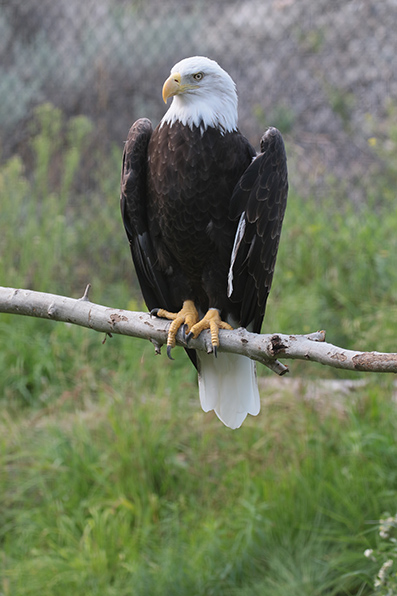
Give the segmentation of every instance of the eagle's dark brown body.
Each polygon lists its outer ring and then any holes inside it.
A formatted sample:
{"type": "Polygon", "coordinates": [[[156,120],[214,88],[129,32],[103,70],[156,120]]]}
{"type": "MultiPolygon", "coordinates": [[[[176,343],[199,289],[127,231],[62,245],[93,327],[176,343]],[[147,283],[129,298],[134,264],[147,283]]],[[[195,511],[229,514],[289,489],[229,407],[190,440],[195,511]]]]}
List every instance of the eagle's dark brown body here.
{"type": "MultiPolygon", "coordinates": [[[[165,124],[154,131],[149,142],[148,151],[147,190],[149,229],[160,267],[168,280],[173,303],[179,311],[183,300],[192,299],[203,315],[210,306],[230,313],[233,305],[227,297],[227,278],[234,239],[238,222],[229,217],[230,203],[234,188],[256,153],[241,134],[235,132],[222,134],[214,128],[209,128],[202,134],[195,128],[191,129],[177,122],[172,126],[165,124]]],[[[235,320],[239,319],[236,307],[235,320]]]]}
{"type": "Polygon", "coordinates": [[[178,123],[160,125],[153,132],[150,120],[140,119],[132,126],[124,150],[122,175],[121,208],[135,266],[145,300],[149,309],[160,307],[177,312],[185,299],[191,299],[203,313],[209,308],[218,308],[225,319],[230,315],[238,325],[251,326],[252,330],[259,333],[273,275],[288,187],[284,145],[278,129],[271,128],[263,135],[261,146],[262,153],[254,160],[255,151],[243,135],[238,132],[226,132],[208,127],[204,132],[178,123]],[[244,232],[234,258],[233,269],[233,292],[228,297],[227,284],[236,232],[243,215],[244,232]]]}

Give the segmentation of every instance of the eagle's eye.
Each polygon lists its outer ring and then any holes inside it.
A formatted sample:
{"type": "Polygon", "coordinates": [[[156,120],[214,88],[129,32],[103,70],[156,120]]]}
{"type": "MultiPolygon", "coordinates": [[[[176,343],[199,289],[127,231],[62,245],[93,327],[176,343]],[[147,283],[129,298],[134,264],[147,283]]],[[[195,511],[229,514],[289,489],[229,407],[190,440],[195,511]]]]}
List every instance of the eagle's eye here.
{"type": "Polygon", "coordinates": [[[202,72],[198,72],[193,75],[193,79],[197,81],[199,81],[203,79],[204,75],[202,72]]]}

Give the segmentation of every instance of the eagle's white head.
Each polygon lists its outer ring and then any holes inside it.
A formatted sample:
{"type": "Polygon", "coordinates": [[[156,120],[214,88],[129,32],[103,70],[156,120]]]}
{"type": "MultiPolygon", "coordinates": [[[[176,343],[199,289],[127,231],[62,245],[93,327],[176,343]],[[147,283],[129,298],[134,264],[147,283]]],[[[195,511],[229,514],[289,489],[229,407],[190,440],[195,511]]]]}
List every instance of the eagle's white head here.
{"type": "Polygon", "coordinates": [[[171,125],[177,121],[192,128],[195,126],[200,127],[202,131],[209,127],[220,128],[222,132],[230,132],[237,129],[237,96],[235,84],[230,75],[214,61],[201,56],[183,59],[172,68],[170,76],[165,82],[163,88],[163,98],[166,103],[168,98],[173,97],[172,104],[162,119],[161,124],[167,123],[171,125]]]}

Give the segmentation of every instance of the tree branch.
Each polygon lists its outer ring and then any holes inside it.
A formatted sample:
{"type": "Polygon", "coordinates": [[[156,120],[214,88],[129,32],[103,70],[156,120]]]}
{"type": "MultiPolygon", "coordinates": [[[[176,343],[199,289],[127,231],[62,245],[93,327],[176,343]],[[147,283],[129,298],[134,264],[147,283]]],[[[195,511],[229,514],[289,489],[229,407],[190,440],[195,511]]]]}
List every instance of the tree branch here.
{"type": "MultiPolygon", "coordinates": [[[[151,340],[158,354],[162,345],[166,344],[169,321],[150,316],[149,314],[106,307],[90,302],[88,298],[89,287],[88,285],[82,298],[74,299],[57,295],[26,290],[0,287],[0,312],[30,316],[66,322],[89,328],[109,335],[113,333],[151,340]]],[[[307,335],[263,334],[250,333],[245,329],[241,328],[233,331],[220,330],[221,346],[218,351],[238,353],[261,363],[280,375],[288,372],[288,368],[277,360],[278,357],[311,361],[337,368],[356,371],[397,373],[397,353],[361,352],[343,349],[325,342],[325,332],[321,331],[307,335]]],[[[200,337],[189,342],[189,348],[211,352],[209,332],[203,332],[200,337]]],[[[181,329],[177,336],[177,345],[188,347],[181,329]]]]}

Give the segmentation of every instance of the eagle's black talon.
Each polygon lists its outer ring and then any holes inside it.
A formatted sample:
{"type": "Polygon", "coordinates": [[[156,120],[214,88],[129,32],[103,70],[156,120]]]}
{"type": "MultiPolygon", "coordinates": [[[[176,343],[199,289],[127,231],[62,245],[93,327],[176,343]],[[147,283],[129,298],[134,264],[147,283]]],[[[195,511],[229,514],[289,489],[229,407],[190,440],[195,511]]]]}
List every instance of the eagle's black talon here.
{"type": "Polygon", "coordinates": [[[171,355],[171,353],[172,347],[169,345],[167,345],[167,355],[170,360],[174,360],[171,355]]]}
{"type": "Polygon", "coordinates": [[[157,316],[158,312],[159,312],[160,308],[155,308],[150,311],[150,315],[151,317],[153,316],[157,316]]]}
{"type": "Polygon", "coordinates": [[[217,357],[218,347],[215,345],[213,345],[213,352],[216,359],[217,357]]]}
{"type": "Polygon", "coordinates": [[[193,333],[191,332],[189,332],[185,339],[187,344],[188,343],[190,342],[190,341],[193,337],[193,333]]]}

